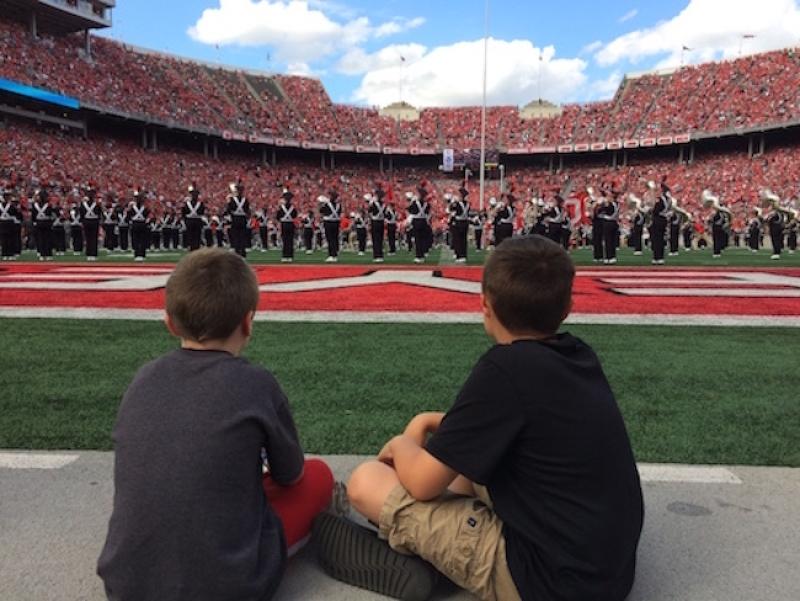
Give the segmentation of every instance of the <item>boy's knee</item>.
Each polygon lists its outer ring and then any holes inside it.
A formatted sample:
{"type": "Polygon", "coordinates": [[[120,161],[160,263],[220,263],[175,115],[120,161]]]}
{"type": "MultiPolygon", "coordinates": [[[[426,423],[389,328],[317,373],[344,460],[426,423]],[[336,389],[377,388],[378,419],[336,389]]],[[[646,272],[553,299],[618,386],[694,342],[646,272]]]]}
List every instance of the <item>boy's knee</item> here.
{"type": "Polygon", "coordinates": [[[348,498],[351,504],[358,509],[362,506],[366,499],[370,497],[370,493],[374,492],[379,470],[383,470],[387,466],[375,461],[371,461],[360,465],[353,471],[347,484],[347,488],[348,498]]]}

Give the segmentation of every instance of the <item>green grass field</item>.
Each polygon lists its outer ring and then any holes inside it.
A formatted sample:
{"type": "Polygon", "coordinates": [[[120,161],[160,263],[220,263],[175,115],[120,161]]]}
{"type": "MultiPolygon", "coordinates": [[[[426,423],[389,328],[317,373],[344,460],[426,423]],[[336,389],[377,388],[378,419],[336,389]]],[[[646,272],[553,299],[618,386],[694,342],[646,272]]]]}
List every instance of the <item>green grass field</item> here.
{"type": "MultiPolygon", "coordinates": [[[[667,257],[667,266],[696,267],[745,267],[778,268],[791,267],[800,268],[800,254],[784,253],[780,261],[772,261],[770,251],[762,250],[756,255],[745,249],[732,248],[725,251],[721,259],[713,259],[709,249],[688,252],[682,251],[680,257],[667,257]]],[[[652,257],[647,251],[641,256],[637,257],[628,249],[621,249],[619,253],[619,263],[614,267],[601,266],[605,269],[639,266],[650,266],[652,257]]],[[[252,251],[248,252],[248,260],[255,264],[271,264],[280,263],[281,252],[275,249],[266,252],[252,251]]],[[[339,263],[347,265],[372,265],[371,249],[363,256],[359,256],[351,250],[345,250],[340,255],[339,263]]],[[[441,265],[452,264],[455,257],[449,249],[433,249],[428,258],[426,265],[441,265]]],[[[164,263],[175,262],[185,255],[183,251],[149,252],[147,259],[148,263],[164,263]]],[[[326,250],[319,250],[308,256],[302,250],[295,253],[295,264],[322,264],[327,256],[326,250]]],[[[577,266],[594,266],[591,249],[580,249],[572,251],[573,260],[577,266]]],[[[387,256],[385,265],[411,265],[414,257],[413,253],[402,250],[392,257],[387,256]]],[[[99,262],[127,263],[132,261],[132,254],[112,253],[108,254],[101,252],[99,262]]],[[[486,254],[470,249],[468,264],[473,265],[482,265],[486,254]]],[[[85,257],[68,253],[62,257],[54,257],[57,262],[85,261],[85,257]]],[[[24,261],[36,261],[36,253],[27,252],[20,258],[24,261]]]]}
{"type": "MultiPolygon", "coordinates": [[[[585,326],[569,328],[598,350],[625,417],[639,461],[800,466],[800,412],[796,380],[797,330],[787,329],[585,326]]],[[[259,323],[246,356],[274,372],[290,397],[305,447],[314,453],[373,453],[418,410],[447,409],[472,364],[490,345],[480,325],[288,324],[259,323]]],[[[137,322],[3,319],[0,343],[5,350],[0,390],[0,448],[73,449],[110,449],[110,433],[120,398],[139,365],[176,346],[159,323],[137,322]]]]}

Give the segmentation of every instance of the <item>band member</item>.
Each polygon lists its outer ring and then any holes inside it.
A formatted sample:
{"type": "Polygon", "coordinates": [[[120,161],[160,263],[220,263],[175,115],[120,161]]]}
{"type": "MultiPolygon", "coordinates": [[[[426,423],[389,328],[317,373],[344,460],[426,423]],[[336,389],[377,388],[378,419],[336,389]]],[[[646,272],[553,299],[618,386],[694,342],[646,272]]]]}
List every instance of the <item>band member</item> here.
{"type": "Polygon", "coordinates": [[[67,217],[60,203],[56,200],[53,204],[54,213],[53,214],[52,240],[54,250],[58,256],[63,256],[66,251],[66,227],[67,217]]]}
{"type": "Polygon", "coordinates": [[[790,209],[790,214],[787,219],[788,222],[786,226],[787,238],[787,247],[789,251],[789,254],[795,254],[798,244],[798,218],[800,217],[800,213],[796,210],[790,209]]]}
{"type": "MultiPolygon", "coordinates": [[[[669,211],[671,210],[671,201],[669,191],[666,185],[662,184],[662,193],[656,201],[653,209],[650,233],[651,244],[653,253],[653,264],[657,265],[661,265],[665,264],[664,257],[666,246],[666,232],[667,228],[669,211]]],[[[655,182],[649,182],[648,186],[653,192],[655,189],[655,182]]]]}
{"type": "Polygon", "coordinates": [[[413,241],[415,252],[414,263],[423,263],[425,260],[425,246],[427,219],[423,201],[412,193],[408,192],[406,196],[409,202],[408,209],[408,214],[411,220],[411,233],[413,236],[413,241]]]}
{"type": "Polygon", "coordinates": [[[281,229],[282,247],[282,262],[292,262],[294,255],[295,223],[294,223],[298,216],[298,211],[292,204],[294,194],[286,188],[283,188],[282,199],[277,211],[277,219],[280,224],[281,229]]]}
{"type": "Polygon", "coordinates": [[[108,252],[112,252],[116,247],[116,235],[115,231],[118,225],[118,211],[112,195],[108,194],[105,206],[102,210],[102,225],[104,233],[104,249],[108,252]]]}
{"type": "Polygon", "coordinates": [[[389,256],[394,256],[397,251],[397,238],[398,230],[397,213],[393,203],[386,203],[385,216],[387,234],[387,238],[389,250],[389,256]]]}
{"type": "Polygon", "coordinates": [[[312,254],[313,252],[314,235],[315,223],[315,219],[313,211],[307,211],[302,218],[303,240],[306,254],[312,254]]]}
{"type": "Polygon", "coordinates": [[[80,209],[81,219],[86,246],[87,261],[96,261],[98,254],[98,247],[99,227],[101,215],[101,209],[100,205],[96,199],[96,192],[90,183],[87,187],[85,196],[82,201],[80,209]]]}
{"type": "Polygon", "coordinates": [[[128,220],[131,230],[131,238],[135,261],[140,262],[145,261],[149,235],[148,226],[150,219],[150,211],[145,202],[144,194],[138,189],[133,192],[133,199],[128,210],[128,220]]]}
{"type": "Polygon", "coordinates": [[[351,213],[351,217],[356,236],[359,256],[363,256],[365,253],[367,241],[366,213],[362,210],[361,210],[351,213]]]}
{"type": "Polygon", "coordinates": [[[16,247],[15,237],[15,220],[22,221],[22,213],[17,203],[13,202],[10,193],[4,190],[0,192],[0,253],[3,261],[7,261],[14,260],[16,247]]]}
{"type": "Polygon", "coordinates": [[[52,261],[52,227],[55,216],[55,208],[50,204],[48,192],[43,189],[36,191],[32,207],[32,214],[37,251],[39,255],[39,260],[52,261]]]}
{"type": "Polygon", "coordinates": [[[603,260],[604,264],[612,265],[617,263],[617,259],[616,255],[619,242],[619,213],[620,209],[616,192],[612,191],[605,197],[601,207],[600,216],[603,221],[603,260]]]}
{"type": "Polygon", "coordinates": [[[486,219],[486,213],[482,211],[471,211],[470,222],[473,230],[474,242],[478,252],[482,252],[483,235],[486,219]]]}
{"type": "Polygon", "coordinates": [[[216,209],[215,209],[210,219],[210,228],[213,235],[213,239],[212,244],[207,245],[210,247],[215,245],[220,248],[224,247],[225,241],[225,236],[223,220],[216,209]]]}
{"type": "Polygon", "coordinates": [[[691,251],[693,247],[693,239],[695,231],[695,215],[691,214],[684,222],[682,226],[682,230],[684,249],[687,251],[691,251]]]}
{"type": "Polygon", "coordinates": [[[149,223],[149,240],[148,247],[156,251],[160,251],[162,247],[162,220],[156,215],[153,216],[149,223]]]}
{"type": "Polygon", "coordinates": [[[453,198],[448,208],[448,212],[452,220],[451,232],[453,249],[456,255],[456,263],[467,263],[468,247],[467,241],[469,228],[470,215],[469,217],[470,208],[468,197],[468,191],[463,185],[459,190],[460,199],[453,198]]]}
{"type": "Polygon", "coordinates": [[[641,200],[633,194],[629,194],[629,206],[634,210],[630,219],[631,229],[629,245],[633,248],[635,256],[641,256],[643,247],[643,236],[646,219],[646,214],[641,200]]]}
{"type": "Polygon", "coordinates": [[[163,248],[167,250],[177,249],[176,233],[177,231],[177,219],[175,211],[170,204],[167,208],[161,220],[161,228],[162,232],[163,248]]]}
{"type": "Polygon", "coordinates": [[[84,248],[84,243],[83,228],[80,217],[80,206],[76,203],[74,203],[69,210],[69,217],[70,235],[73,254],[79,254],[83,252],[84,248]]]}
{"type": "MultiPolygon", "coordinates": [[[[128,216],[128,212],[124,207],[120,207],[117,218],[118,220],[118,231],[119,247],[122,252],[127,252],[129,248],[130,236],[130,224],[128,216]]],[[[177,232],[174,233],[177,239],[177,232]]]]}
{"type": "Polygon", "coordinates": [[[550,203],[543,213],[544,217],[544,223],[546,227],[546,234],[548,238],[560,245],[562,244],[562,223],[564,218],[563,199],[560,195],[556,195],[556,201],[550,203]]]}
{"type": "Polygon", "coordinates": [[[779,205],[780,203],[780,198],[768,190],[761,193],[762,207],[769,211],[765,218],[765,220],[771,240],[773,251],[771,258],[773,260],[779,260],[783,251],[785,224],[785,216],[779,205]]]}
{"type": "Polygon", "coordinates": [[[494,230],[495,246],[499,246],[504,240],[513,236],[514,212],[513,207],[506,205],[505,202],[494,199],[490,199],[490,206],[494,200],[496,208],[493,222],[494,226],[494,230]]]}
{"type": "Polygon", "coordinates": [[[325,262],[337,262],[338,258],[340,243],[340,227],[342,206],[338,199],[340,194],[335,190],[331,190],[329,196],[322,195],[318,197],[318,206],[322,218],[326,242],[328,249],[328,257],[325,262]]]}
{"type": "Polygon", "coordinates": [[[377,263],[384,263],[384,237],[386,213],[386,206],[383,199],[385,193],[380,185],[376,190],[374,196],[365,195],[365,199],[370,220],[373,254],[373,261],[377,263]]]}
{"type": "Polygon", "coordinates": [[[244,194],[244,187],[241,181],[234,184],[230,184],[230,189],[231,193],[226,206],[226,214],[230,221],[230,227],[229,231],[230,241],[232,247],[236,253],[243,257],[247,257],[247,250],[248,222],[251,214],[249,203],[244,194]]]}
{"type": "Polygon", "coordinates": [[[703,204],[707,208],[713,208],[714,212],[710,221],[711,222],[713,246],[713,258],[720,258],[722,251],[726,245],[726,232],[728,228],[730,215],[730,211],[721,205],[719,198],[713,195],[709,190],[705,190],[702,195],[703,204]]]}
{"type": "MultiPolygon", "coordinates": [[[[430,192],[428,188],[428,182],[424,179],[417,188],[417,196],[421,205],[422,213],[424,220],[422,224],[422,234],[421,245],[424,257],[427,257],[433,245],[434,239],[432,224],[432,206],[430,200],[430,192]]],[[[415,237],[415,245],[416,243],[416,235],[415,237]]]]}
{"type": "Polygon", "coordinates": [[[203,202],[200,198],[200,192],[196,184],[192,183],[188,189],[188,196],[185,198],[182,210],[182,214],[186,227],[186,231],[187,245],[190,251],[200,249],[203,225],[203,219],[206,210],[203,202]]]}
{"type": "Polygon", "coordinates": [[[259,237],[261,244],[261,252],[266,252],[269,248],[268,228],[269,216],[268,208],[265,205],[265,207],[257,211],[256,216],[258,223],[259,237]]]}

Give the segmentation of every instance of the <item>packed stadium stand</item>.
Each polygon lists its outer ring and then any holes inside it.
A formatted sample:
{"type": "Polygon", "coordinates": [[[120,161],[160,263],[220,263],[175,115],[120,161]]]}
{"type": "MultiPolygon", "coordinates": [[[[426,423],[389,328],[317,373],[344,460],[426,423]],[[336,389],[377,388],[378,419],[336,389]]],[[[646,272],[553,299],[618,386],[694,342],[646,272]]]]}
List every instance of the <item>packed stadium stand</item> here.
{"type": "MultiPolygon", "coordinates": [[[[169,200],[182,199],[187,183],[195,180],[211,201],[223,199],[228,183],[242,177],[249,184],[251,197],[275,204],[280,186],[291,185],[302,203],[311,204],[316,196],[336,184],[353,204],[379,180],[388,181],[396,198],[423,180],[431,181],[440,214],[443,193],[458,188],[458,180],[438,170],[443,148],[474,149],[480,144],[481,108],[422,108],[418,120],[396,120],[375,109],[333,103],[318,79],[232,69],[139,49],[99,36],[32,34],[22,23],[0,18],[0,78],[76,98],[87,125],[79,136],[59,126],[37,125],[9,116],[0,130],[0,179],[20,187],[51,183],[66,195],[89,180],[123,198],[136,186],[169,200]],[[146,128],[156,128],[164,134],[156,148],[146,128]],[[389,157],[385,147],[405,149],[406,156],[389,157]],[[272,143],[268,153],[264,136],[272,143]]],[[[737,59],[624,78],[613,99],[605,102],[565,105],[556,116],[526,118],[517,106],[500,106],[487,109],[487,146],[501,150],[509,183],[519,200],[583,190],[586,186],[612,182],[622,190],[641,190],[647,180],[665,178],[685,203],[696,209],[702,188],[711,187],[735,208],[752,205],[760,188],[768,186],[786,198],[794,197],[800,170],[800,149],[782,129],[800,122],[800,58],[792,48],[737,59]],[[661,136],[683,136],[682,147],[669,137],[662,148],[661,136]]],[[[500,195],[496,173],[488,185],[488,195],[500,195]]],[[[15,97],[4,94],[0,100],[11,103],[15,97]]]]}

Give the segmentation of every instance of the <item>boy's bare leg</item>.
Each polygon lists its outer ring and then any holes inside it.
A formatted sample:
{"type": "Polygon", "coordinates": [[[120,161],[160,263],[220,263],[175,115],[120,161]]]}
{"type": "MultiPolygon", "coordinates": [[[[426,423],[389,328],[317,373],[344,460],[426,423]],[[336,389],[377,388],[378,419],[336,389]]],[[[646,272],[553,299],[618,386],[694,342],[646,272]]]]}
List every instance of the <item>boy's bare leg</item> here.
{"type": "Polygon", "coordinates": [[[348,497],[352,507],[373,523],[379,523],[381,510],[390,493],[401,483],[394,469],[388,465],[377,461],[369,461],[357,467],[352,474],[347,485],[348,497]]]}

